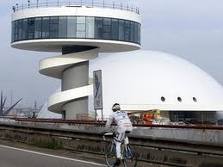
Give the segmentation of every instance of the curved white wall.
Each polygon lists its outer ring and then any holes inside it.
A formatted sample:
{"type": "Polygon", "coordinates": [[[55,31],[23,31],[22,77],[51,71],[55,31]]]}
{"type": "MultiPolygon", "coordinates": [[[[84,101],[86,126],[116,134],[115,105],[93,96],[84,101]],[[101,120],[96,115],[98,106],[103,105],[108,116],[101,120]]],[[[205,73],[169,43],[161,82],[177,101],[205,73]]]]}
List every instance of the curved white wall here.
{"type": "Polygon", "coordinates": [[[28,50],[35,51],[54,52],[60,52],[62,47],[65,46],[75,45],[88,46],[94,46],[100,49],[100,52],[120,52],[131,51],[136,50],[141,48],[141,45],[129,42],[121,41],[106,40],[88,39],[40,39],[36,40],[27,40],[15,42],[11,43],[11,46],[18,49],[28,50]]]}
{"type": "MultiPolygon", "coordinates": [[[[187,61],[175,56],[161,52],[147,51],[136,51],[132,52],[120,53],[100,56],[95,59],[90,61],[90,76],[91,78],[94,70],[102,70],[103,80],[103,86],[104,108],[105,115],[108,115],[111,111],[111,107],[113,103],[117,102],[122,104],[122,109],[131,110],[147,110],[152,109],[175,110],[212,111],[221,110],[223,109],[223,87],[210,76],[199,68],[187,61]],[[160,101],[162,96],[166,98],[165,102],[160,101]],[[177,97],[182,97],[182,102],[177,101],[177,97]],[[196,97],[197,102],[193,102],[193,97],[196,97]]],[[[93,98],[91,94],[89,104],[90,111],[93,111],[93,98]]]]}

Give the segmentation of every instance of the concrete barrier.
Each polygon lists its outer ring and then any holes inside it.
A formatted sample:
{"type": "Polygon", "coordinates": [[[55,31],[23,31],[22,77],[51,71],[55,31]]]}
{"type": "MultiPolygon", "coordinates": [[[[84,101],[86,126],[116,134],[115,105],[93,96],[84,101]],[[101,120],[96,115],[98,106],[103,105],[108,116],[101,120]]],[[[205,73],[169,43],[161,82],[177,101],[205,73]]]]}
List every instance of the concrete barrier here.
{"type": "MultiPolygon", "coordinates": [[[[223,147],[221,142],[222,132],[216,130],[212,131],[192,130],[166,129],[158,128],[154,129],[141,127],[135,129],[130,137],[131,145],[133,145],[136,151],[141,164],[149,163],[160,164],[168,166],[187,167],[204,167],[208,164],[212,167],[221,167],[218,165],[223,165],[223,147]],[[210,137],[205,138],[205,134],[215,134],[219,135],[214,140],[210,137]],[[197,133],[199,137],[196,136],[197,133]]],[[[64,149],[103,155],[104,153],[104,148],[106,144],[102,139],[100,132],[104,130],[104,127],[100,125],[83,125],[79,124],[75,125],[57,124],[49,124],[17,122],[11,122],[9,121],[0,123],[0,138],[3,139],[17,141],[41,147],[45,147],[53,149],[64,149]]]]}

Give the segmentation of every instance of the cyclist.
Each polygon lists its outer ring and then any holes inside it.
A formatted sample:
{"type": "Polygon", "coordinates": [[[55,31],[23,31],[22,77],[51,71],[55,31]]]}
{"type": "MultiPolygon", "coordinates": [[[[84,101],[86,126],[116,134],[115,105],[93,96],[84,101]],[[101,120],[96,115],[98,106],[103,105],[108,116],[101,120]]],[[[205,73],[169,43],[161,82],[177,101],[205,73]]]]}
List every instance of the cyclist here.
{"type": "Polygon", "coordinates": [[[109,119],[107,120],[106,127],[107,131],[109,129],[113,121],[117,124],[117,128],[115,130],[115,135],[114,139],[116,147],[116,157],[117,159],[114,165],[115,166],[119,166],[121,162],[122,157],[121,156],[121,144],[124,142],[126,145],[130,143],[129,142],[127,135],[126,137],[126,133],[130,133],[132,131],[133,127],[131,122],[129,118],[127,113],[123,111],[121,111],[120,104],[116,103],[112,106],[113,113],[114,114],[110,115],[109,119]]]}

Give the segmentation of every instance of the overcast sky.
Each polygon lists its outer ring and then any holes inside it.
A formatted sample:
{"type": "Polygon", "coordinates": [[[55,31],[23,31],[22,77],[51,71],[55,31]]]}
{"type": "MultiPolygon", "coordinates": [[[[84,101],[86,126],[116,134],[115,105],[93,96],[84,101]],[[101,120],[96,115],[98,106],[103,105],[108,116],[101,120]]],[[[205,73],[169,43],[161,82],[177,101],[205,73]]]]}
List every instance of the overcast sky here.
{"type": "MultiPolygon", "coordinates": [[[[143,18],[142,29],[142,48],[148,50],[158,50],[163,51],[177,55],[186,59],[197,65],[210,74],[223,85],[223,4],[223,0],[136,0],[124,0],[136,3],[140,6],[143,18]]],[[[11,94],[13,95],[14,102],[17,98],[23,97],[23,102],[19,105],[24,106],[32,106],[35,100],[40,104],[46,101],[47,97],[55,91],[60,86],[60,81],[55,79],[50,78],[43,76],[38,73],[39,65],[38,67],[39,60],[55,54],[39,53],[13,49],[10,47],[11,29],[10,25],[11,5],[23,0],[0,0],[0,33],[1,37],[0,44],[1,57],[0,72],[0,90],[2,90],[9,96],[9,103],[11,94]]]]}

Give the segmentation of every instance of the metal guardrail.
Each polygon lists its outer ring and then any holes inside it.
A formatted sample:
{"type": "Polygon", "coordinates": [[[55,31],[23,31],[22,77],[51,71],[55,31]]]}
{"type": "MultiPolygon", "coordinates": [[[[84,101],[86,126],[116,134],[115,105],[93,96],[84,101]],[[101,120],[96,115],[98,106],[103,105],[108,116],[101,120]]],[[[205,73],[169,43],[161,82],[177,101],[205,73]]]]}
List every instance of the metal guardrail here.
{"type": "Polygon", "coordinates": [[[90,8],[96,7],[103,8],[107,8],[123,10],[134,12],[138,14],[140,14],[140,12],[139,8],[125,3],[120,2],[120,3],[115,2],[109,3],[105,2],[104,0],[100,0],[100,2],[93,0],[87,2],[83,0],[65,0],[67,1],[61,0],[54,0],[53,2],[51,1],[45,0],[44,2],[37,0],[36,1],[35,3],[31,3],[30,0],[28,0],[26,4],[23,4],[21,5],[17,3],[13,6],[12,5],[12,9],[14,13],[21,10],[32,8],[38,8],[57,7],[64,7],[62,6],[71,7],[82,7],[82,6],[90,8]]]}

